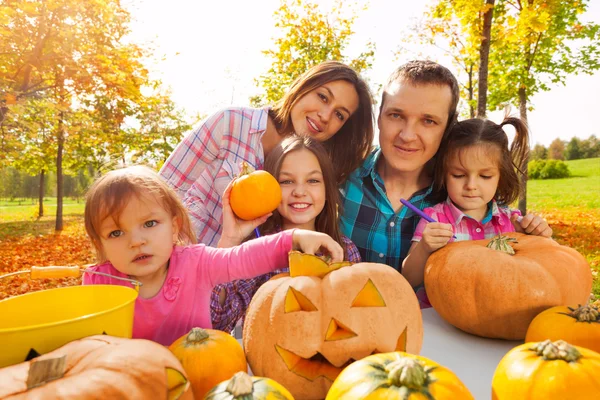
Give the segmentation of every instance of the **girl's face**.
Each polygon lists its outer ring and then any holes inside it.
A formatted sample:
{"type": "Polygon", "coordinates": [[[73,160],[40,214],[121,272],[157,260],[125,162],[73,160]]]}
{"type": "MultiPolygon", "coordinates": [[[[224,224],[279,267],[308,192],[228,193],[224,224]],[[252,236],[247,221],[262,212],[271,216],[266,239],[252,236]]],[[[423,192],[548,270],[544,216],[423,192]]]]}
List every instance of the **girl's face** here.
{"type": "Polygon", "coordinates": [[[120,216],[118,224],[110,216],[101,221],[100,230],[101,246],[107,258],[117,270],[138,280],[145,284],[164,278],[167,264],[178,236],[179,226],[176,218],[166,211],[158,201],[152,196],[144,196],[139,198],[133,195],[120,216]]]}
{"type": "Polygon", "coordinates": [[[278,177],[282,192],[282,201],[278,207],[278,211],[282,217],[283,229],[300,228],[314,230],[316,217],[320,214],[324,207],[326,198],[325,191],[325,185],[321,168],[317,158],[312,152],[306,149],[300,149],[287,154],[282,163],[280,172],[278,177]]]}
{"type": "Polygon", "coordinates": [[[350,82],[343,80],[339,80],[329,82],[307,93],[301,98],[297,102],[291,109],[291,118],[295,133],[301,136],[307,136],[319,141],[325,141],[337,133],[344,124],[354,113],[358,109],[359,101],[358,95],[354,87],[350,82]]]}
{"type": "Polygon", "coordinates": [[[500,149],[493,146],[476,145],[452,152],[448,160],[445,175],[445,184],[450,198],[457,207],[466,214],[480,221],[485,215],[487,211],[487,204],[494,198],[500,177],[499,162],[501,155],[500,149]]]}

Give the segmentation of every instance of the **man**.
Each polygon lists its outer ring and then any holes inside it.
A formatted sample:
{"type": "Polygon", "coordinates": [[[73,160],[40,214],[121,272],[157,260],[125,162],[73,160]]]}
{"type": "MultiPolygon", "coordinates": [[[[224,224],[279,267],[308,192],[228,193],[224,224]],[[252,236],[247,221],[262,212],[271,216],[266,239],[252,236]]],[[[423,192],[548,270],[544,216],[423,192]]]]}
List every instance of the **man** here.
{"type": "Polygon", "coordinates": [[[383,263],[391,266],[399,271],[410,247],[413,234],[420,217],[399,202],[402,197],[420,209],[432,206],[437,202],[432,187],[432,162],[444,135],[455,118],[459,92],[457,80],[448,69],[434,62],[420,60],[407,63],[398,68],[389,78],[383,92],[378,120],[380,145],[370,154],[362,165],[352,173],[342,188],[343,210],[341,217],[342,232],[355,243],[359,250],[363,261],[383,263]]]}

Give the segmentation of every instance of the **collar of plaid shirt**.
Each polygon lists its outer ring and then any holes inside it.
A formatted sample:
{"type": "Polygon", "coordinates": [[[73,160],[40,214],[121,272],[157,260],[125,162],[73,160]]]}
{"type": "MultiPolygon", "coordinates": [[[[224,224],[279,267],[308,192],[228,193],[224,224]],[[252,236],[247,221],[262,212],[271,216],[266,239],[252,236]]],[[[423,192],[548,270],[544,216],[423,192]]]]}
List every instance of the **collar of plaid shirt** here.
{"type": "MultiPolygon", "coordinates": [[[[486,213],[484,217],[480,222],[482,225],[488,223],[494,218],[499,220],[497,222],[501,225],[503,225],[503,222],[500,218],[501,214],[498,206],[496,200],[491,200],[488,204],[486,213]]],[[[473,219],[472,217],[466,214],[456,207],[449,197],[445,200],[451,217],[452,217],[451,221],[455,221],[454,224],[459,224],[463,218],[469,218],[473,219]]]]}
{"type": "MultiPolygon", "coordinates": [[[[400,271],[402,262],[406,256],[411,244],[412,237],[420,217],[407,207],[403,207],[396,213],[387,197],[383,181],[375,167],[382,151],[378,146],[369,156],[361,166],[351,174],[341,190],[343,202],[343,213],[340,218],[341,231],[352,240],[359,250],[362,260],[366,262],[375,262],[387,264],[400,271]]],[[[421,210],[434,205],[432,197],[432,185],[413,194],[409,201],[421,210]]]]}

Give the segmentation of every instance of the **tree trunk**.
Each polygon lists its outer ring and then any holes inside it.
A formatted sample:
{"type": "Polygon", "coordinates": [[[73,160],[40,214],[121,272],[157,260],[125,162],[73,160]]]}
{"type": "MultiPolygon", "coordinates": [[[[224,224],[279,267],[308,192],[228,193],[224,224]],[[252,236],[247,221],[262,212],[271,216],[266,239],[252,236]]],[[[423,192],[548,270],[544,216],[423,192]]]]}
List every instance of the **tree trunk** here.
{"type": "Polygon", "coordinates": [[[480,62],[478,84],[478,92],[477,117],[482,118],[486,116],[488,82],[488,66],[492,23],[494,6],[495,0],[486,0],[486,5],[490,7],[484,12],[482,36],[480,50],[480,62]]]}
{"type": "Polygon", "coordinates": [[[38,218],[43,217],[44,213],[43,203],[44,197],[44,193],[45,185],[44,181],[45,175],[45,171],[43,168],[40,172],[39,191],[39,205],[38,218]]]}
{"type": "Polygon", "coordinates": [[[59,115],[58,128],[58,136],[57,145],[58,143],[56,164],[57,170],[57,207],[56,214],[55,231],[63,231],[63,182],[62,159],[64,144],[64,111],[60,111],[59,115]]]}
{"type": "MultiPolygon", "coordinates": [[[[519,198],[518,207],[522,214],[522,215],[526,215],[527,211],[527,182],[528,178],[527,171],[527,167],[529,160],[529,154],[527,154],[525,158],[523,169],[522,182],[521,181],[522,186],[519,198]]],[[[519,98],[519,103],[520,117],[523,122],[527,125],[527,95],[525,87],[520,87],[518,92],[519,98]]]]}
{"type": "Polygon", "coordinates": [[[475,118],[475,111],[473,105],[474,92],[473,81],[473,65],[471,65],[469,69],[468,76],[469,81],[468,88],[468,100],[469,104],[470,118],[475,118]]]}

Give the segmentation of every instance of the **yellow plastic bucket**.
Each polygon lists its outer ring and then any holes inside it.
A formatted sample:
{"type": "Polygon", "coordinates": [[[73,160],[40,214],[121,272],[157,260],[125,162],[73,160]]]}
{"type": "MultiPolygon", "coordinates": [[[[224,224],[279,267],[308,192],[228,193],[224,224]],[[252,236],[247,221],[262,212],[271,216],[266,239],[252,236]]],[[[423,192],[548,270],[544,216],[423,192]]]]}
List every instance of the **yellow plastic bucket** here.
{"type": "Polygon", "coordinates": [[[35,356],[52,351],[71,341],[92,335],[99,334],[131,338],[133,325],[134,306],[138,293],[132,288],[114,285],[88,285],[57,288],[29,293],[0,301],[0,368],[25,361],[35,356]]]}

